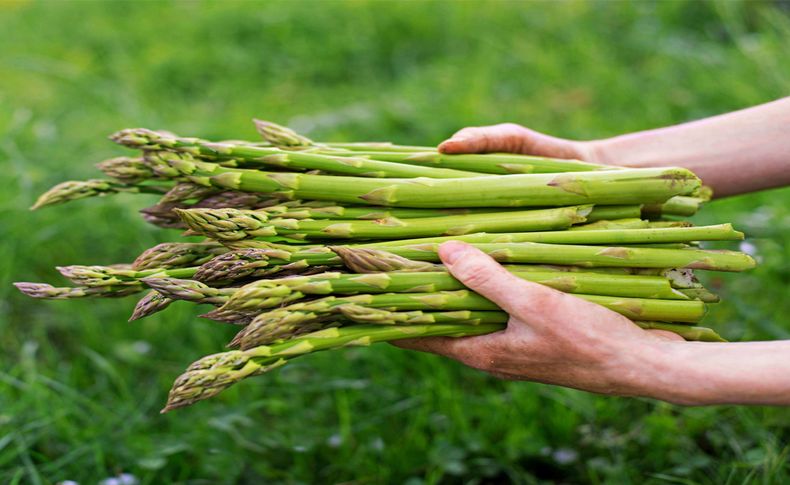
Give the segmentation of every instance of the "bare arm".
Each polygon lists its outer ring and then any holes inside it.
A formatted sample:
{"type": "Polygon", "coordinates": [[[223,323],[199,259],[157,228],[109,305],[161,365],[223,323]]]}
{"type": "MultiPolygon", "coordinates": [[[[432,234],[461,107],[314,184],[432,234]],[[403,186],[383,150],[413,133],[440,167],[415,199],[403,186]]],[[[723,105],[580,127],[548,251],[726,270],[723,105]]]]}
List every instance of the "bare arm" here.
{"type": "Polygon", "coordinates": [[[432,338],[401,341],[398,346],[441,354],[503,378],[530,380],[608,394],[649,397],[677,403],[695,405],[728,403],[790,405],[790,345],[789,341],[727,344],[686,342],[673,334],[642,330],[626,318],[605,308],[544,286],[519,279],[508,272],[487,255],[464,243],[450,242],[440,246],[440,256],[451,273],[470,288],[493,301],[512,316],[505,331],[483,336],[464,338],[432,338]]]}
{"type": "Polygon", "coordinates": [[[790,96],[776,101],[739,111],[683,124],[593,141],[573,141],[548,136],[515,124],[507,124],[485,127],[465,128],[439,146],[441,150],[447,153],[476,153],[502,151],[566,158],[578,158],[592,162],[623,166],[679,166],[691,169],[708,185],[712,187],[715,195],[719,197],[790,185],[790,96]]]}

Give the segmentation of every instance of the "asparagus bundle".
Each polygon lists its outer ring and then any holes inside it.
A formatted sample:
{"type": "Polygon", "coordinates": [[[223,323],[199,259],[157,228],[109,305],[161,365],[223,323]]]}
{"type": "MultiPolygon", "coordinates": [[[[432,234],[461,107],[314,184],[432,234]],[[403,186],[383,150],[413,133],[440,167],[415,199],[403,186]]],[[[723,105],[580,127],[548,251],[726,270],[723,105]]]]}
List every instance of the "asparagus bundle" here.
{"type": "Polygon", "coordinates": [[[144,129],[123,130],[110,137],[119,144],[142,151],[138,156],[112,158],[97,165],[108,179],[64,182],[44,193],[32,208],[121,193],[160,198],[140,211],[144,220],[160,227],[186,229],[185,235],[205,237],[202,241],[172,241],[142,251],[130,264],[74,265],[56,268],[74,286],[58,287],[43,283],[16,283],[22,293],[45,300],[141,295],[131,320],[162,311],[177,300],[214,306],[204,317],[233,325],[239,331],[229,344],[243,349],[202,357],[176,380],[164,410],[182,407],[215,395],[237,381],[281,366],[293,358],[313,352],[421,336],[467,337],[502,330],[509,319],[494,303],[470,291],[448,273],[437,256],[438,245],[450,239],[469,242],[505,265],[514,275],[596,303],[628,317],[641,328],[667,330],[690,340],[722,341],[714,330],[699,326],[708,305],[719,299],[696,279],[696,271],[744,271],[755,265],[745,253],[700,249],[700,241],[738,241],[745,236],[728,224],[696,227],[679,217],[693,216],[711,195],[691,172],[680,168],[623,169],[577,161],[507,154],[445,155],[432,148],[376,142],[319,143],[278,124],[256,120],[255,125],[264,141],[211,141],[144,129]]]}

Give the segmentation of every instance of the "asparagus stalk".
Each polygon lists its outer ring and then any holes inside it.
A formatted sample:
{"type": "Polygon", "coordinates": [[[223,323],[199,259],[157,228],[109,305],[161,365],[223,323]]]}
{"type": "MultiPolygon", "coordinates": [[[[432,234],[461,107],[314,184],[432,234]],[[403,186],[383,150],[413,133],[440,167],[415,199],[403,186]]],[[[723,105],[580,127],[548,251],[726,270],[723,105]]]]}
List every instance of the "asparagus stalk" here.
{"type": "MultiPolygon", "coordinates": [[[[243,315],[255,314],[265,309],[280,306],[286,302],[314,295],[346,295],[363,293],[398,292],[404,293],[445,291],[465,289],[464,285],[446,272],[390,273],[346,274],[332,272],[304,277],[295,277],[256,281],[239,288],[222,290],[223,298],[216,298],[214,289],[193,281],[168,278],[153,278],[142,280],[149,286],[172,298],[223,305],[204,316],[223,321],[231,321],[243,315]]],[[[614,275],[592,273],[542,272],[521,271],[523,267],[507,267],[513,273],[520,278],[545,285],[565,292],[598,295],[675,300],[689,299],[686,295],[672,288],[666,276],[614,275]]]]}
{"type": "Polygon", "coordinates": [[[140,271],[158,268],[170,269],[201,265],[215,257],[228,252],[228,248],[216,242],[203,242],[199,243],[162,243],[148,249],[139,255],[131,265],[134,270],[140,271]]]}
{"type": "Polygon", "coordinates": [[[668,331],[679,335],[688,341],[713,342],[728,342],[723,338],[716,332],[712,329],[705,327],[686,325],[681,325],[663,322],[634,321],[635,324],[641,328],[647,330],[651,329],[668,331]]]}
{"type": "Polygon", "coordinates": [[[587,216],[587,222],[590,223],[607,220],[633,219],[640,220],[642,213],[642,205],[620,205],[608,206],[600,205],[594,207],[593,211],[587,216]]]}
{"type": "MultiPolygon", "coordinates": [[[[492,211],[488,208],[435,209],[373,207],[369,206],[339,205],[327,205],[316,207],[312,207],[299,200],[300,204],[285,203],[258,209],[259,212],[263,212],[270,218],[301,219],[349,219],[372,220],[388,218],[406,219],[482,213],[492,211]]],[[[497,212],[518,210],[504,208],[497,212]]],[[[252,208],[239,206],[233,208],[252,208]]]]}
{"type": "Polygon", "coordinates": [[[282,343],[270,346],[263,346],[245,351],[232,351],[206,356],[190,365],[184,373],[176,379],[163,412],[190,405],[218,394],[223,390],[247,377],[258,375],[283,365],[290,359],[310,353],[352,346],[365,346],[379,342],[419,337],[438,336],[458,337],[491,333],[502,329],[504,324],[476,325],[415,325],[406,327],[374,325],[360,325],[343,328],[332,328],[313,333],[282,343]]]}
{"type": "Polygon", "coordinates": [[[145,163],[142,158],[136,157],[117,157],[97,163],[96,167],[107,175],[115,179],[124,184],[136,184],[157,177],[154,173],[145,163]]]}
{"type": "Polygon", "coordinates": [[[663,215],[690,216],[694,215],[705,201],[702,197],[677,196],[671,198],[662,204],[649,204],[643,207],[643,214],[656,217],[663,215]]]}
{"type": "MultiPolygon", "coordinates": [[[[462,321],[473,321],[484,317],[466,312],[487,311],[500,311],[499,307],[485,298],[467,290],[445,292],[365,294],[345,297],[331,296],[311,301],[293,304],[257,315],[246,327],[239,332],[230,345],[238,345],[245,349],[292,337],[301,333],[305,327],[313,331],[313,323],[319,325],[332,320],[328,315],[340,312],[348,316],[344,309],[347,305],[361,306],[365,308],[396,311],[429,310],[441,310],[435,313],[424,313],[432,318],[440,317],[446,319],[429,322],[422,320],[408,322],[384,319],[375,322],[380,324],[413,323],[441,323],[453,318],[462,321]]],[[[661,320],[696,323],[705,315],[705,303],[698,301],[680,301],[610,297],[593,295],[575,295],[580,298],[594,302],[632,319],[661,320]]],[[[231,323],[245,323],[245,319],[231,323]]],[[[374,323],[370,318],[366,323],[374,323]]]]}
{"type": "Polygon", "coordinates": [[[158,275],[179,278],[187,278],[195,275],[197,268],[182,268],[172,269],[156,268],[144,270],[135,270],[130,267],[92,266],[73,265],[64,267],[57,267],[58,271],[65,277],[77,285],[88,287],[140,286],[142,278],[158,275]]]}
{"type": "MultiPolygon", "coordinates": [[[[439,315],[449,315],[444,318],[462,318],[465,312],[424,312],[418,311],[400,312],[383,309],[373,309],[359,305],[344,305],[341,309],[343,316],[350,320],[361,323],[397,324],[403,322],[420,321],[425,318],[432,319],[439,315]]],[[[632,322],[643,329],[652,329],[663,330],[678,334],[685,339],[690,341],[727,342],[711,328],[672,323],[636,320],[632,322]]],[[[473,312],[480,318],[484,313],[486,321],[495,322],[498,314],[503,320],[509,317],[503,312],[473,312]]]]}
{"type": "MultiPolygon", "coordinates": [[[[441,153],[433,149],[420,152],[352,151],[337,153],[338,155],[353,156],[404,164],[413,164],[421,166],[429,166],[498,175],[517,174],[550,173],[617,170],[617,167],[595,164],[574,160],[502,153],[474,154],[466,154],[454,155],[441,153]]],[[[329,150],[321,153],[334,153],[329,150]]]]}
{"type": "Polygon", "coordinates": [[[394,246],[404,246],[416,244],[439,243],[450,240],[456,240],[472,243],[512,243],[529,242],[559,244],[580,244],[585,245],[608,244],[629,244],[670,243],[694,241],[710,241],[743,240],[744,234],[733,229],[731,223],[707,226],[608,230],[564,231],[554,231],[492,234],[480,233],[455,236],[389,241],[365,244],[358,246],[363,247],[380,248],[394,246]]]}
{"type": "MultiPolygon", "coordinates": [[[[219,288],[211,287],[199,281],[194,280],[163,277],[150,277],[142,279],[142,282],[162,295],[174,300],[181,300],[204,304],[222,305],[228,301],[240,288],[219,288]]],[[[285,299],[278,299],[276,305],[281,304],[285,299]]]]}
{"type": "Polygon", "coordinates": [[[638,204],[646,202],[662,202],[673,196],[691,193],[701,183],[690,171],[678,168],[656,168],[556,174],[536,174],[480,177],[464,179],[380,179],[353,177],[313,175],[294,173],[271,173],[240,169],[231,169],[200,161],[185,153],[166,153],[160,152],[148,158],[155,171],[176,172],[186,180],[203,185],[242,191],[276,194],[281,197],[337,201],[343,203],[425,208],[457,207],[518,207],[563,206],[581,204],[638,204]]]}
{"type": "MultiPolygon", "coordinates": [[[[610,247],[571,245],[558,245],[523,242],[524,243],[472,244],[500,262],[519,263],[564,264],[585,267],[681,268],[700,269],[723,271],[743,271],[755,267],[755,261],[748,255],[734,251],[686,249],[678,250],[654,248],[610,247]]],[[[389,257],[386,252],[416,261],[439,261],[437,252],[438,243],[387,247],[387,252],[375,249],[338,246],[330,248],[341,257],[346,265],[358,271],[367,268],[377,267],[377,259],[389,257]]],[[[294,253],[291,257],[296,258],[299,253],[294,253]]]]}
{"type": "Polygon", "coordinates": [[[58,184],[53,187],[40,196],[31,208],[31,210],[36,210],[47,206],[54,205],[85,198],[99,196],[105,196],[120,193],[143,193],[162,194],[167,192],[168,187],[157,185],[134,185],[119,183],[111,180],[95,179],[81,181],[69,181],[58,184]]]}
{"type": "MultiPolygon", "coordinates": [[[[183,374],[176,379],[169,394],[167,403],[162,412],[184,407],[214,396],[230,386],[248,377],[261,374],[282,366],[293,358],[315,352],[353,346],[365,346],[379,342],[411,338],[434,336],[460,337],[486,334],[502,330],[505,324],[469,325],[445,325],[432,324],[403,326],[391,325],[359,325],[326,329],[277,344],[215,354],[204,357],[190,365],[183,374]]],[[[636,322],[640,327],[682,331],[684,338],[698,337],[705,340],[722,341],[712,330],[699,327],[676,326],[658,322],[636,322]]]]}
{"type": "MultiPolygon", "coordinates": [[[[346,156],[354,156],[399,163],[435,166],[484,173],[501,174],[524,173],[544,173],[573,172],[599,170],[616,170],[616,167],[594,164],[572,160],[499,153],[490,154],[451,155],[440,153],[431,147],[416,151],[411,149],[404,151],[387,150],[379,151],[358,151],[360,146],[355,146],[342,154],[346,156]]],[[[261,120],[254,120],[256,128],[265,140],[275,146],[286,147],[314,147],[318,150],[338,154],[339,147],[331,148],[313,141],[297,133],[293,130],[275,123],[261,120]]]]}
{"type": "Polygon", "coordinates": [[[207,141],[197,138],[178,137],[165,133],[144,129],[126,129],[111,136],[112,140],[125,146],[147,150],[169,150],[197,155],[204,159],[219,161],[229,158],[237,159],[240,165],[258,164],[300,170],[315,170],[364,177],[395,177],[410,178],[414,177],[447,178],[456,178],[481,177],[482,175],[474,172],[388,162],[359,157],[345,157],[297,151],[290,151],[271,147],[207,141]]]}
{"type": "Polygon", "coordinates": [[[142,290],[142,285],[108,285],[96,287],[79,286],[77,287],[55,287],[51,285],[42,283],[16,282],[14,284],[21,292],[30,297],[40,299],[60,300],[82,298],[100,297],[109,298],[124,297],[138,292],[142,290]]]}
{"type": "Polygon", "coordinates": [[[708,303],[715,303],[720,301],[719,297],[715,294],[705,288],[699,287],[701,288],[693,288],[679,289],[677,290],[692,299],[696,299],[708,303]]]}
{"type": "Polygon", "coordinates": [[[269,219],[265,212],[231,209],[176,209],[177,213],[190,229],[197,233],[219,240],[234,240],[260,236],[287,235],[294,237],[395,239],[407,237],[429,236],[434,234],[459,235],[482,231],[501,232],[511,230],[535,231],[566,228],[575,223],[584,222],[587,214],[592,210],[592,206],[572,206],[552,209],[471,214],[450,216],[407,219],[388,218],[370,221],[364,220],[329,220],[269,219]]]}
{"type": "Polygon", "coordinates": [[[645,229],[650,227],[650,223],[649,221],[636,218],[627,218],[625,219],[601,220],[587,224],[583,224],[568,228],[568,230],[575,231],[606,230],[635,229],[645,229]]]}
{"type": "MultiPolygon", "coordinates": [[[[508,316],[500,311],[480,311],[468,310],[446,311],[424,311],[420,310],[406,311],[394,311],[397,307],[379,308],[353,303],[361,300],[362,295],[339,299],[335,305],[329,305],[315,312],[296,308],[291,310],[282,309],[261,314],[239,332],[227,346],[232,347],[240,347],[244,350],[258,346],[295,338],[305,334],[328,328],[339,326],[348,322],[383,325],[402,325],[448,324],[481,325],[507,322],[508,316]]],[[[300,303],[288,307],[299,307],[300,303]]],[[[321,300],[329,300],[334,297],[329,297],[321,300]]]]}

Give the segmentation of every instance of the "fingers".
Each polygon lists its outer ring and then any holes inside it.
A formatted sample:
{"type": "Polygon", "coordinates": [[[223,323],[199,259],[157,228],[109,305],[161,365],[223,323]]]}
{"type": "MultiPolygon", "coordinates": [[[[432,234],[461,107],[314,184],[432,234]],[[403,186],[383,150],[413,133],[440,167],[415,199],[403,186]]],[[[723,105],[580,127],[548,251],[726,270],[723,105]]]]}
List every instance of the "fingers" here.
{"type": "Polygon", "coordinates": [[[490,126],[465,128],[457,132],[449,139],[439,145],[438,150],[448,154],[502,152],[520,153],[524,144],[524,138],[528,136],[529,131],[518,125],[509,123],[490,126]]]}
{"type": "Polygon", "coordinates": [[[593,161],[596,157],[590,142],[579,142],[550,136],[513,123],[504,123],[490,126],[464,128],[439,145],[438,150],[443,153],[450,154],[503,152],[569,159],[579,159],[593,161]]]}
{"type": "MultiPolygon", "coordinates": [[[[566,311],[563,304],[567,295],[545,286],[520,279],[506,270],[492,258],[470,245],[456,241],[449,241],[439,246],[439,255],[451,274],[472,290],[487,298],[512,315],[517,315],[521,320],[530,321],[541,313],[554,319],[561,318],[566,311]]],[[[578,303],[583,305],[589,303],[575,298],[567,304],[578,303]]]]}

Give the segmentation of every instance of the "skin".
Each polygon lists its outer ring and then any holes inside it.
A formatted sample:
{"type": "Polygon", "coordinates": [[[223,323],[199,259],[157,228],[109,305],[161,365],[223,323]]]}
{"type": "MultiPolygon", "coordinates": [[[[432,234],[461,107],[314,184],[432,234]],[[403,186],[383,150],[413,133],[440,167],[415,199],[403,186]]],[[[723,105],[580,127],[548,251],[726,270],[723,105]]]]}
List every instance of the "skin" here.
{"type": "MultiPolygon", "coordinates": [[[[648,397],[686,405],[731,404],[790,405],[790,341],[734,343],[709,343],[687,342],[676,335],[660,331],[642,330],[624,317],[605,308],[558,291],[514,277],[488,256],[464,243],[452,241],[442,244],[439,253],[448,270],[469,288],[489,298],[512,316],[505,331],[477,337],[459,338],[430,338],[399,341],[397,346],[443,355],[504,379],[536,381],[605,394],[648,397]]],[[[601,140],[580,142],[552,137],[515,124],[462,129],[438,148],[445,153],[511,152],[574,159],[625,166],[683,166],[696,172],[721,197],[790,184],[790,97],[760,106],[690,123],[601,140]]]]}

